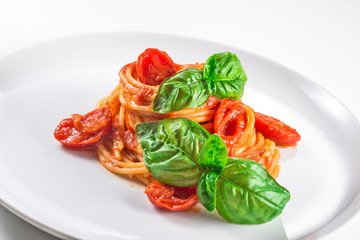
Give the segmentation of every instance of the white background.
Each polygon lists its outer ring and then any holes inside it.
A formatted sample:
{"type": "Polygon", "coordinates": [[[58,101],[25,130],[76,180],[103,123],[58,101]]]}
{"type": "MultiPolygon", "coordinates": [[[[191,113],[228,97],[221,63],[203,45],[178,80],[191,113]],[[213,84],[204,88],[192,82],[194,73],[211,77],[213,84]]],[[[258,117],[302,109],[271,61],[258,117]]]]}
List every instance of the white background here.
{"type": "MultiPolygon", "coordinates": [[[[52,1],[38,0],[27,1],[23,0],[4,1],[0,0],[0,58],[20,49],[43,41],[76,34],[86,33],[124,31],[157,32],[188,36],[224,43],[249,51],[273,60],[294,70],[313,80],[328,91],[343,103],[356,117],[360,120],[360,97],[358,93],[360,89],[360,75],[359,71],[360,57],[360,1],[324,1],[281,1],[277,0],[269,1],[262,0],[248,1],[223,0],[219,1],[197,1],[193,0],[173,1],[145,1],[135,0],[131,1],[111,0],[96,1],[92,0],[83,1],[75,0],[52,1]]],[[[0,239],[27,239],[31,240],[55,238],[31,226],[0,206],[0,239]]],[[[349,239],[360,239],[360,218],[359,214],[343,230],[331,238],[332,240],[349,239]]]]}

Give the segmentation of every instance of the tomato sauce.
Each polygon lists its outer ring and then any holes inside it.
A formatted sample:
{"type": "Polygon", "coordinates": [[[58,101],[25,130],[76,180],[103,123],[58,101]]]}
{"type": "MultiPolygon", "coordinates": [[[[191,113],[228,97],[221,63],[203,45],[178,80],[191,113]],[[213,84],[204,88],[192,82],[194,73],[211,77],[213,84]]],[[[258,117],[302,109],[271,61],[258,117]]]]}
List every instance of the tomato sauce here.
{"type": "Polygon", "coordinates": [[[141,88],[139,92],[137,94],[135,99],[135,103],[138,105],[151,105],[152,102],[148,100],[151,96],[155,94],[154,90],[147,88],[141,88]]]}
{"type": "Polygon", "coordinates": [[[125,131],[124,136],[124,143],[125,147],[132,150],[136,150],[138,147],[139,146],[135,132],[131,127],[130,129],[125,131]]]}

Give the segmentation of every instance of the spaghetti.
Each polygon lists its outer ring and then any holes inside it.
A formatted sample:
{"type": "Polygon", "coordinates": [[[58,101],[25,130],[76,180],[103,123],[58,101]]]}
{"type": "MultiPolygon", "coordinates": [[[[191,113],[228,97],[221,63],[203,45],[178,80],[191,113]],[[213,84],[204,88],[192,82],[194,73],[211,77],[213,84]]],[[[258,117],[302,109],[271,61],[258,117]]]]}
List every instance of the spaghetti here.
{"type": "MultiPolygon", "coordinates": [[[[134,178],[147,185],[154,180],[145,165],[142,150],[137,141],[134,127],[139,123],[179,117],[190,119],[198,123],[210,133],[216,133],[222,137],[228,148],[229,156],[250,159],[262,164],[275,179],[278,175],[280,169],[279,162],[280,152],[276,147],[276,143],[266,137],[256,129],[255,111],[238,100],[220,99],[210,96],[209,100],[201,107],[189,109],[188,108],[175,112],[162,114],[154,112],[152,108],[152,103],[157,93],[159,86],[158,78],[147,83],[138,75],[149,70],[156,74],[165,60],[159,60],[139,74],[139,60],[125,65],[119,72],[120,79],[118,85],[112,90],[110,94],[99,101],[96,106],[97,112],[82,116],[78,114],[73,115],[66,123],[61,122],[55,132],[55,137],[66,146],[77,149],[79,145],[63,142],[68,140],[70,136],[78,135],[85,139],[79,148],[94,148],[101,164],[107,169],[112,172],[134,178]],[[62,135],[60,126],[71,128],[73,132],[62,135]],[[91,124],[81,123],[85,116],[91,124]],[[82,133],[74,134],[77,130],[82,133]],[[88,137],[95,140],[88,141],[88,137]]],[[[191,67],[202,70],[204,64],[173,64],[176,73],[191,67]]],[[[169,60],[165,59],[167,65],[169,60]]]]}
{"type": "MultiPolygon", "coordinates": [[[[147,186],[153,179],[145,166],[141,148],[137,142],[134,130],[136,125],[142,122],[146,122],[168,118],[185,117],[199,123],[210,132],[213,132],[213,121],[216,109],[220,101],[212,96],[206,104],[198,108],[192,109],[186,109],[168,114],[161,114],[153,112],[151,104],[158,90],[158,86],[151,86],[140,82],[137,76],[136,69],[136,63],[134,62],[124,66],[119,73],[120,78],[119,83],[109,95],[97,103],[96,108],[110,108],[112,112],[112,122],[113,130],[112,135],[96,146],[97,156],[102,165],[114,173],[126,175],[131,178],[135,177],[147,186]]],[[[185,65],[176,65],[177,72],[190,67],[196,67],[202,69],[203,64],[196,64],[192,65],[189,64],[185,65]]]]}

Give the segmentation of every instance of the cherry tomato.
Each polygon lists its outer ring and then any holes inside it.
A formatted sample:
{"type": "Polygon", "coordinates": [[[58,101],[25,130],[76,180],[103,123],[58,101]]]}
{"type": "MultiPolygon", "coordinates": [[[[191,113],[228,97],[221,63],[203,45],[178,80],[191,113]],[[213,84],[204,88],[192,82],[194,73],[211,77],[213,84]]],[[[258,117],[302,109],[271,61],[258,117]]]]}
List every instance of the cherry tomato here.
{"type": "Polygon", "coordinates": [[[297,129],[292,128],[279,120],[273,117],[263,114],[256,112],[255,113],[255,127],[257,131],[261,132],[264,136],[265,137],[273,141],[277,144],[282,145],[295,145],[301,138],[299,134],[296,130],[297,129]]]}
{"type": "Polygon", "coordinates": [[[175,66],[173,60],[169,57],[167,53],[154,48],[147,48],[143,53],[139,55],[137,62],[137,74],[141,82],[145,84],[154,86],[159,85],[167,78],[174,75],[176,72],[175,66]]]}
{"type": "Polygon", "coordinates": [[[88,113],[83,116],[79,114],[74,114],[72,118],[65,119],[61,121],[57,127],[54,132],[54,137],[61,143],[65,146],[71,148],[75,148],[79,149],[92,147],[102,139],[111,128],[111,122],[112,116],[111,111],[107,108],[99,108],[88,113]]]}
{"type": "Polygon", "coordinates": [[[79,114],[73,114],[72,119],[74,120],[74,124],[75,128],[82,132],[96,132],[105,127],[109,124],[109,120],[111,120],[111,113],[109,109],[107,108],[98,108],[100,109],[96,109],[91,112],[84,115],[83,116],[79,114]]]}
{"type": "Polygon", "coordinates": [[[154,181],[148,185],[145,191],[150,201],[157,207],[173,211],[183,211],[187,210],[191,208],[197,204],[199,200],[196,192],[197,190],[197,186],[191,187],[177,187],[163,184],[158,181],[154,181]]]}
{"type": "Polygon", "coordinates": [[[247,116],[245,111],[240,100],[223,99],[220,105],[215,114],[214,123],[214,132],[220,136],[224,141],[227,146],[230,157],[233,148],[236,143],[241,137],[246,127],[247,120],[247,116]]]}

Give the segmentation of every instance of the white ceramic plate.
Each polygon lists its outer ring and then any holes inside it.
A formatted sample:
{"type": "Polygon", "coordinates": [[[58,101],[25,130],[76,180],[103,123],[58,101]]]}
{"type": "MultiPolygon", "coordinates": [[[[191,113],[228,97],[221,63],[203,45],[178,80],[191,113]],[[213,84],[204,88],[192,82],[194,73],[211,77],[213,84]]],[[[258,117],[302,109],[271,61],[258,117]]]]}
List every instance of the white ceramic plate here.
{"type": "Polygon", "coordinates": [[[289,239],[316,239],[331,236],[359,211],[360,173],[359,123],[342,105],[322,89],[306,78],[284,67],[256,55],[228,46],[206,41],[175,36],[133,33],[112,33],[87,35],[65,38],[37,45],[13,54],[0,61],[0,200],[4,206],[31,223],[59,237],[72,239],[182,239],[186,238],[196,239],[286,239],[284,228],[289,239]],[[97,161],[93,153],[65,150],[53,137],[53,131],[59,121],[73,113],[85,113],[92,110],[98,100],[108,94],[118,81],[117,73],[124,64],[134,61],[141,52],[148,47],[155,47],[164,50],[178,63],[204,62],[214,52],[230,51],[238,53],[248,77],[243,101],[258,111],[277,117],[297,129],[303,138],[296,148],[282,149],[281,170],[278,181],[291,192],[292,197],[281,216],[270,223],[258,226],[245,226],[226,223],[215,216],[203,212],[175,213],[160,211],[152,206],[139,186],[107,171],[97,161]]]}

